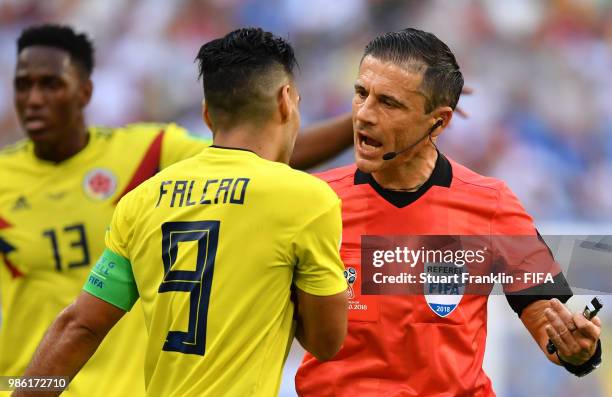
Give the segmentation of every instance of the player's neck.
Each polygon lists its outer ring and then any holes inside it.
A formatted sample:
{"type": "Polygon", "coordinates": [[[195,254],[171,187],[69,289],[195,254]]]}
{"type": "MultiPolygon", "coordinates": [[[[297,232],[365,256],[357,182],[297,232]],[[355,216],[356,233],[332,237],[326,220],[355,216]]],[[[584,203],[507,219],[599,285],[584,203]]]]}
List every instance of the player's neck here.
{"type": "Polygon", "coordinates": [[[213,145],[225,147],[249,150],[253,152],[262,158],[272,161],[281,161],[279,148],[277,143],[279,135],[277,132],[265,127],[258,127],[240,126],[232,129],[216,132],[213,137],[213,145]],[[266,133],[261,133],[263,129],[266,133]]]}
{"type": "Polygon", "coordinates": [[[69,134],[69,138],[58,142],[48,143],[34,143],[34,153],[39,159],[57,163],[67,160],[78,153],[85,148],[89,140],[89,135],[84,124],[75,131],[69,134]]]}
{"type": "Polygon", "coordinates": [[[376,182],[382,187],[390,190],[415,191],[428,181],[433,172],[438,157],[438,153],[435,147],[431,145],[427,145],[407,161],[400,165],[388,167],[379,171],[372,172],[372,175],[376,182]]]}

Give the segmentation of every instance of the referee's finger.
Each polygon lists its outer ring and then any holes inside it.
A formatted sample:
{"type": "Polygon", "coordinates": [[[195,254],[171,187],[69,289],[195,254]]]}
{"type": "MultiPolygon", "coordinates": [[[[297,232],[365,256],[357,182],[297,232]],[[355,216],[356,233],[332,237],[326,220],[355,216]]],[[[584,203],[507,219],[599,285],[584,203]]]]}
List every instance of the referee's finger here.
{"type": "Polygon", "coordinates": [[[553,328],[552,326],[548,325],[546,327],[545,325],[545,330],[549,338],[557,349],[558,354],[562,355],[567,356],[568,354],[567,348],[565,344],[561,339],[558,334],[553,328]]]}
{"type": "Polygon", "coordinates": [[[551,309],[546,309],[545,314],[550,325],[567,348],[567,351],[563,352],[565,354],[573,354],[581,350],[581,349],[574,337],[565,324],[561,319],[557,312],[556,312],[551,309]]]}
{"type": "Polygon", "coordinates": [[[560,317],[563,322],[571,331],[573,327],[573,322],[572,315],[571,311],[562,303],[558,299],[554,298],[550,300],[551,306],[560,317]]]}
{"type": "Polygon", "coordinates": [[[586,319],[581,313],[575,313],[574,316],[574,322],[581,334],[595,341],[599,340],[601,329],[600,331],[600,327],[590,320],[586,319]]]}
{"type": "Polygon", "coordinates": [[[597,316],[596,316],[591,319],[591,321],[592,323],[596,325],[596,326],[601,328],[602,323],[600,318],[597,316]]]}

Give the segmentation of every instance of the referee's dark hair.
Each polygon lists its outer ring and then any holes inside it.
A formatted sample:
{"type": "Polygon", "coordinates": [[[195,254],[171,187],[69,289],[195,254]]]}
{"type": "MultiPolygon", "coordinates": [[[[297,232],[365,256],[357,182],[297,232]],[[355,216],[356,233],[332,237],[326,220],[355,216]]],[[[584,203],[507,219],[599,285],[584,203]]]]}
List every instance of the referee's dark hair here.
{"type": "Polygon", "coordinates": [[[366,47],[364,53],[364,58],[369,55],[382,61],[388,61],[418,71],[424,69],[423,79],[421,87],[427,97],[424,112],[428,113],[440,106],[449,106],[454,110],[458,102],[464,83],[463,77],[454,55],[446,44],[437,38],[434,34],[411,28],[407,28],[399,31],[382,34],[371,41],[366,47]]]}
{"type": "Polygon", "coordinates": [[[92,43],[85,33],[76,33],[72,28],[68,26],[49,24],[43,24],[28,28],[23,31],[17,41],[17,53],[20,54],[25,48],[33,46],[46,46],[60,49],[66,51],[70,56],[75,65],[83,72],[86,77],[90,77],[94,67],[95,62],[94,57],[94,48],[92,43]]]}
{"type": "Polygon", "coordinates": [[[196,60],[199,65],[199,76],[202,80],[205,99],[208,105],[211,118],[218,124],[224,121],[235,123],[246,119],[250,121],[265,120],[269,117],[276,103],[276,93],[273,87],[283,80],[292,81],[297,63],[292,46],[284,39],[258,28],[251,27],[235,30],[223,37],[203,44],[197,55],[196,60]]]}

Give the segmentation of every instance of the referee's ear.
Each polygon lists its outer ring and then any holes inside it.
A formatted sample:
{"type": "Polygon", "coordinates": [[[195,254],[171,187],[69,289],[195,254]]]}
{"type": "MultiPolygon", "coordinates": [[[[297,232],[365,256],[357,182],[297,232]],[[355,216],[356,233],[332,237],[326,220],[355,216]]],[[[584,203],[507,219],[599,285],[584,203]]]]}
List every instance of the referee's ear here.
{"type": "Polygon", "coordinates": [[[436,109],[431,113],[431,115],[435,122],[441,119],[442,121],[442,125],[434,130],[430,135],[434,138],[442,134],[442,133],[446,128],[449,124],[452,118],[453,114],[453,109],[448,106],[444,106],[436,109]]]}
{"type": "Polygon", "coordinates": [[[213,126],[212,121],[210,116],[207,102],[204,100],[202,100],[202,115],[204,123],[206,124],[211,131],[213,131],[213,126]]]}

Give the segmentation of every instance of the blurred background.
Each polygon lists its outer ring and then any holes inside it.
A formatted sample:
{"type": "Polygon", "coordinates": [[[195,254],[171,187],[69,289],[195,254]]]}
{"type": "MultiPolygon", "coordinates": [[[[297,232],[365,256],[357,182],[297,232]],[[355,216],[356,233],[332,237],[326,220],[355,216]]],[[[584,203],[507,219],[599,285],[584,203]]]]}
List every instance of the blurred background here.
{"type": "MultiPolygon", "coordinates": [[[[201,88],[193,59],[202,43],[242,26],[257,25],[288,38],[295,46],[301,70],[299,77],[304,125],[350,110],[352,87],[363,48],[378,33],[414,26],[434,33],[453,49],[473,95],[461,97],[460,106],[470,115],[466,120],[456,116],[439,143],[442,151],[480,173],[505,179],[534,217],[543,234],[612,234],[612,76],[612,1],[608,0],[402,0],[141,0],[123,1],[87,0],[0,0],[0,147],[23,137],[12,106],[12,80],[16,56],[15,40],[23,28],[40,22],[58,22],[72,25],[90,35],[96,45],[95,93],[88,111],[88,123],[115,126],[138,121],[176,121],[198,134],[210,134],[200,120],[201,88]]],[[[578,380],[560,368],[548,364],[503,298],[492,296],[489,319],[489,336],[486,365],[500,397],[545,396],[612,396],[612,363],[607,362],[591,376],[578,380]]],[[[285,371],[282,396],[294,396],[292,377],[301,352],[294,348],[285,371]]],[[[610,309],[601,311],[607,326],[603,336],[609,339],[612,326],[612,301],[608,298],[610,309]]],[[[319,170],[352,162],[352,152],[348,151],[319,170]]],[[[576,297],[572,303],[579,310],[587,297],[576,297]]]]}

